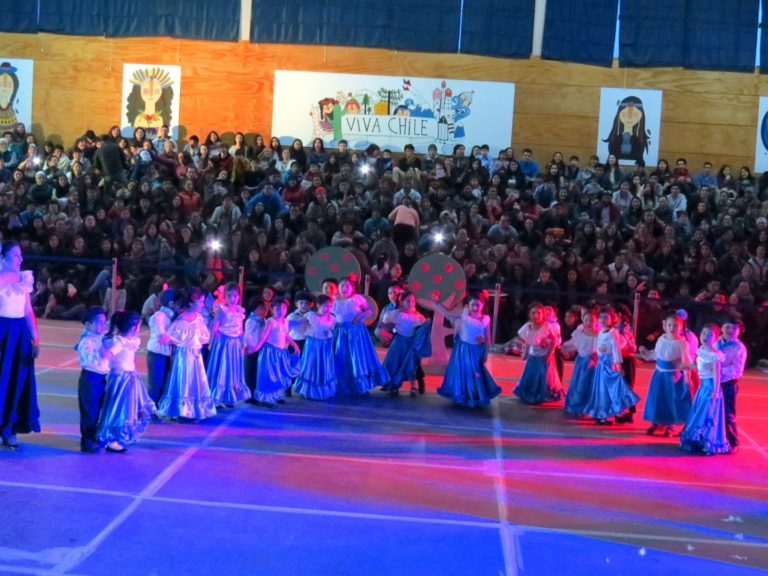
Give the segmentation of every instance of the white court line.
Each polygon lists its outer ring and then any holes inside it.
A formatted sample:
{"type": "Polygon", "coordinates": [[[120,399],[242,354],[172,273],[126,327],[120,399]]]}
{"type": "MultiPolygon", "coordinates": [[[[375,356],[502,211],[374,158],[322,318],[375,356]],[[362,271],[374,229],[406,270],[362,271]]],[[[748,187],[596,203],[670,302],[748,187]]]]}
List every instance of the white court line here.
{"type": "Polygon", "coordinates": [[[61,369],[65,369],[73,364],[77,363],[79,359],[76,355],[75,357],[70,359],[55,366],[47,366],[41,370],[36,370],[35,373],[36,377],[48,373],[52,371],[61,369]]]}
{"type": "Polygon", "coordinates": [[[524,566],[520,550],[517,545],[517,531],[516,527],[511,526],[508,518],[507,509],[508,504],[506,483],[505,464],[501,434],[501,426],[499,404],[493,403],[493,439],[496,458],[494,475],[494,488],[496,496],[497,508],[499,519],[499,529],[506,576],[517,576],[519,568],[524,571],[524,566]]]}
{"type": "Polygon", "coordinates": [[[84,546],[77,549],[59,564],[51,569],[47,574],[56,575],[64,574],[91,556],[107,538],[121,526],[136,510],[145,499],[153,496],[168,482],[189,459],[203,447],[210,443],[228,427],[234,420],[237,413],[233,413],[207,436],[200,444],[191,446],[159,473],[157,477],[144,488],[133,501],[88,543],[84,546]]]}
{"type": "Polygon", "coordinates": [[[739,434],[748,440],[763,458],[768,459],[768,450],[764,449],[754,438],[745,431],[743,427],[739,430],[739,434]]]}

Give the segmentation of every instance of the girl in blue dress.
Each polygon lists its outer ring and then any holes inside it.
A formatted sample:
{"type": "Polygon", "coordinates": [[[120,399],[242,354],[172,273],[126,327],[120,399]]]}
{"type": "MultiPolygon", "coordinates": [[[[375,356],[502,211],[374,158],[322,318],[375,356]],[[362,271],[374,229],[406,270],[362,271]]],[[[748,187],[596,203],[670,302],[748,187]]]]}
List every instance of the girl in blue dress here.
{"type": "Polygon", "coordinates": [[[615,418],[627,413],[631,407],[638,403],[640,399],[629,387],[621,373],[623,340],[615,326],[618,322],[618,316],[612,308],[603,308],[599,314],[600,331],[597,337],[597,345],[598,361],[591,393],[585,405],[584,414],[595,419],[598,424],[605,425],[612,425],[615,418]]]}
{"type": "Polygon", "coordinates": [[[389,376],[378,357],[364,321],[374,313],[364,296],[355,293],[355,286],[351,278],[343,278],[339,283],[339,296],[333,301],[332,310],[337,322],[334,337],[334,350],[338,383],[337,394],[364,395],[374,388],[388,383],[389,376]]]}
{"type": "Polygon", "coordinates": [[[258,405],[258,401],[253,398],[255,393],[258,369],[258,353],[255,348],[260,339],[266,323],[266,318],[269,308],[268,302],[260,298],[254,298],[249,301],[249,307],[251,310],[245,322],[243,339],[245,352],[244,365],[244,374],[245,382],[252,398],[247,402],[258,405]]]}
{"type": "Polygon", "coordinates": [[[302,353],[299,373],[294,383],[294,391],[300,396],[314,400],[325,400],[332,397],[336,394],[337,379],[336,375],[333,346],[333,330],[336,322],[335,318],[331,313],[331,299],[325,295],[321,295],[316,298],[316,311],[310,311],[303,317],[306,324],[305,334],[306,338],[304,349],[302,353]]]}
{"type": "Polygon", "coordinates": [[[276,403],[284,403],[285,391],[291,384],[298,372],[298,364],[300,351],[298,346],[288,334],[289,330],[287,317],[288,301],[282,298],[277,298],[271,302],[272,316],[267,320],[259,340],[255,346],[255,350],[259,352],[256,388],[254,396],[261,406],[272,409],[276,403]],[[295,354],[290,354],[287,349],[290,344],[295,354]]]}
{"type": "Polygon", "coordinates": [[[523,372],[513,393],[527,404],[538,404],[558,401],[563,397],[562,386],[558,373],[554,356],[554,352],[559,345],[559,335],[552,327],[545,314],[545,310],[541,304],[531,304],[529,311],[529,321],[521,327],[518,333],[525,345],[523,356],[526,361],[523,372]]]}
{"type": "Polygon", "coordinates": [[[458,315],[438,302],[439,292],[434,292],[433,297],[435,309],[449,319],[455,327],[454,342],[443,382],[437,392],[442,396],[448,398],[458,405],[473,408],[485,407],[503,390],[496,383],[485,365],[491,345],[490,317],[483,313],[486,299],[480,293],[473,293],[469,295],[466,302],[467,306],[458,315]]]}
{"type": "Polygon", "coordinates": [[[245,382],[244,368],[243,339],[245,315],[245,309],[239,305],[240,297],[239,286],[235,283],[228,283],[225,288],[224,303],[216,305],[212,333],[213,342],[206,373],[211,390],[211,395],[217,408],[231,408],[238,403],[250,399],[251,394],[245,382]]]}
{"type": "Polygon", "coordinates": [[[402,385],[406,381],[410,383],[410,396],[417,396],[419,391],[416,384],[418,368],[422,359],[431,355],[431,347],[430,334],[431,325],[422,314],[416,310],[416,295],[410,291],[404,291],[398,295],[398,308],[385,314],[382,318],[383,323],[392,325],[394,335],[383,364],[390,377],[390,382],[382,388],[389,391],[392,396],[397,396],[402,385]]]}
{"type": "Polygon", "coordinates": [[[592,393],[597,363],[597,343],[598,333],[596,327],[597,316],[596,311],[586,307],[581,310],[581,324],[576,328],[568,341],[563,344],[561,348],[563,352],[576,352],[573,370],[565,401],[564,411],[577,416],[583,415],[586,410],[586,405],[592,393]]]}
{"type": "Polygon", "coordinates": [[[190,288],[186,293],[183,308],[169,328],[167,334],[170,342],[175,348],[171,372],[165,392],[160,401],[159,411],[163,416],[173,419],[183,418],[195,422],[216,415],[215,404],[211,395],[201,350],[210,341],[210,333],[205,319],[201,313],[205,304],[205,294],[198,288],[190,288]]]}
{"type": "Polygon", "coordinates": [[[97,435],[98,441],[105,443],[107,452],[122,453],[127,451],[126,445],[135,443],[151,421],[156,408],[136,370],[135,363],[135,354],[140,346],[139,332],[141,325],[141,317],[138,313],[127,311],[117,311],[112,317],[109,331],[105,337],[104,346],[104,356],[108,357],[110,369],[102,408],[99,417],[97,435]]]}
{"type": "Polygon", "coordinates": [[[720,335],[719,326],[712,324],[707,324],[702,328],[696,362],[701,381],[694,400],[689,417],[681,436],[681,448],[686,451],[710,455],[731,453],[731,447],[726,434],[724,402],[721,386],[721,365],[725,358],[724,354],[715,347],[720,335]]]}
{"type": "Polygon", "coordinates": [[[644,412],[644,419],[652,423],[646,434],[651,435],[661,429],[665,437],[673,436],[675,426],[684,424],[689,416],[691,407],[691,395],[682,367],[690,364],[687,341],[680,335],[682,324],[681,320],[674,315],[668,315],[663,322],[664,333],[659,337],[653,351],[649,351],[641,346],[640,353],[645,360],[656,360],[656,366],[650,382],[644,412]]]}

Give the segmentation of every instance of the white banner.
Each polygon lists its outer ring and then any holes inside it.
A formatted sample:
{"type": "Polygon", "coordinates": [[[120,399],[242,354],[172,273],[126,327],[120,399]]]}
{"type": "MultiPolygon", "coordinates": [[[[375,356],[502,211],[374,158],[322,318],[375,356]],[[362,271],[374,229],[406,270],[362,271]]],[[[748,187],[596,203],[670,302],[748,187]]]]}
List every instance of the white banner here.
{"type": "Polygon", "coordinates": [[[662,105],[662,91],[626,88],[602,88],[599,119],[597,151],[600,161],[604,163],[610,154],[614,154],[620,164],[633,164],[638,160],[644,160],[647,166],[654,167],[658,162],[662,105]]]}
{"type": "Polygon", "coordinates": [[[121,106],[121,127],[123,136],[127,138],[132,137],[136,128],[144,128],[148,138],[154,138],[162,125],[169,125],[173,139],[178,139],[181,68],[176,66],[141,64],[124,64],[121,106]]]}
{"type": "Polygon", "coordinates": [[[24,59],[0,58],[0,132],[14,129],[18,123],[23,123],[29,133],[31,132],[32,112],[33,70],[35,61],[24,59]]]}
{"type": "Polygon", "coordinates": [[[768,96],[760,96],[759,101],[755,159],[755,164],[754,168],[756,172],[763,172],[768,171],[768,96]]]}
{"type": "Polygon", "coordinates": [[[401,152],[405,144],[412,143],[419,152],[425,152],[429,144],[434,143],[442,154],[452,154],[454,145],[461,143],[467,146],[488,144],[493,154],[510,145],[512,136],[515,84],[507,83],[444,79],[304,72],[277,70],[275,74],[272,134],[280,138],[282,143],[288,144],[295,138],[301,138],[308,147],[317,136],[332,147],[341,139],[346,139],[352,148],[361,149],[372,143],[401,152]]]}

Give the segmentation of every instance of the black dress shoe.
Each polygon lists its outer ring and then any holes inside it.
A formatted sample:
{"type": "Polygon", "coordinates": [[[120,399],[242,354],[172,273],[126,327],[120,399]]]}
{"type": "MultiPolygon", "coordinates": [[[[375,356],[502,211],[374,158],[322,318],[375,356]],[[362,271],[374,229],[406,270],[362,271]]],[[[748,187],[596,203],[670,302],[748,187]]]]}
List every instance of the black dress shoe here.
{"type": "Polygon", "coordinates": [[[615,418],[615,422],[618,423],[623,424],[630,423],[634,423],[634,417],[632,413],[628,413],[621,416],[615,418]]]}
{"type": "Polygon", "coordinates": [[[284,404],[287,402],[283,399],[280,399],[276,401],[278,405],[279,404],[284,404]]]}
{"type": "Polygon", "coordinates": [[[421,379],[418,379],[418,391],[419,395],[424,395],[425,393],[425,381],[423,378],[419,378],[421,379]]]}
{"type": "Polygon", "coordinates": [[[21,445],[15,436],[9,436],[7,437],[3,437],[2,442],[4,446],[12,450],[17,450],[21,449],[21,445]]]}

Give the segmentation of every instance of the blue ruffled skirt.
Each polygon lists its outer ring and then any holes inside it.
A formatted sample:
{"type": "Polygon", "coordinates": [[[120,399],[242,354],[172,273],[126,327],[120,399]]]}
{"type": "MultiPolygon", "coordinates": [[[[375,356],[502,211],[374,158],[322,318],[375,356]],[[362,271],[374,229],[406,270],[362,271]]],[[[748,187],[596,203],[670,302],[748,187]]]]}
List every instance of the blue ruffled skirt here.
{"type": "Polygon", "coordinates": [[[102,409],[99,417],[97,439],[102,442],[107,443],[115,441],[123,445],[136,443],[151,421],[152,414],[157,410],[137,372],[133,371],[126,372],[111,372],[109,375],[102,409]]]}
{"type": "Polygon", "coordinates": [[[378,357],[367,329],[363,324],[344,323],[336,326],[334,330],[334,350],[337,380],[337,395],[343,395],[347,394],[358,395],[365,394],[377,386],[385,386],[389,381],[389,376],[378,357]]]}
{"type": "Polygon", "coordinates": [[[640,400],[639,396],[631,390],[620,372],[613,370],[613,357],[609,354],[600,354],[595,372],[594,384],[584,410],[584,414],[599,420],[605,420],[622,415],[640,400]]]}
{"type": "Polygon", "coordinates": [[[577,355],[574,364],[573,370],[565,400],[564,408],[566,412],[576,415],[583,415],[586,411],[586,406],[592,393],[597,365],[595,355],[585,356],[577,355]]]}
{"type": "Polygon", "coordinates": [[[451,400],[458,405],[473,408],[487,406],[493,398],[501,394],[502,390],[496,383],[482,361],[485,351],[485,344],[468,344],[456,336],[442,385],[437,390],[438,394],[451,400]]]}
{"type": "Polygon", "coordinates": [[[690,413],[692,401],[690,391],[681,371],[676,371],[673,362],[657,360],[657,368],[654,372],[650,381],[643,417],[645,421],[649,421],[656,425],[664,425],[668,426],[682,424],[686,422],[690,413]]]}
{"type": "Polygon", "coordinates": [[[707,454],[726,454],[731,452],[731,446],[727,438],[726,431],[724,405],[722,391],[715,388],[714,379],[710,378],[703,379],[694,399],[692,409],[684,430],[681,435],[681,448],[686,451],[707,454]],[[716,392],[716,398],[712,398],[716,392]]]}
{"type": "Polygon", "coordinates": [[[31,337],[26,318],[0,318],[0,435],[6,437],[21,433],[40,432],[40,414],[37,400],[35,371],[31,337]]]}
{"type": "Polygon", "coordinates": [[[432,353],[431,344],[431,321],[417,328],[412,336],[406,337],[399,334],[395,335],[385,357],[383,365],[390,378],[389,383],[384,386],[385,390],[399,389],[405,381],[414,381],[417,377],[416,373],[422,359],[430,357],[432,353]]]}
{"type": "Polygon", "coordinates": [[[244,367],[244,356],[242,346],[242,338],[220,335],[213,342],[206,372],[211,391],[211,395],[215,405],[223,404],[233,405],[251,398],[251,394],[245,382],[244,367]]]}
{"type": "Polygon", "coordinates": [[[523,372],[513,392],[524,402],[530,404],[538,404],[559,401],[563,396],[562,386],[554,360],[551,363],[547,361],[548,357],[528,355],[523,372]]]}
{"type": "Polygon", "coordinates": [[[277,347],[267,342],[259,352],[255,397],[260,402],[272,404],[283,398],[286,390],[298,373],[299,363],[300,358],[298,354],[290,354],[287,349],[277,347]]]}
{"type": "Polygon", "coordinates": [[[333,342],[333,338],[319,339],[307,337],[300,363],[299,373],[294,383],[294,392],[299,395],[312,400],[325,400],[332,397],[336,394],[337,380],[335,369],[333,342]]]}
{"type": "Polygon", "coordinates": [[[162,415],[172,418],[204,419],[216,415],[215,403],[211,395],[203,360],[199,350],[177,347],[174,355],[171,373],[166,390],[160,402],[159,411],[162,415]]]}

